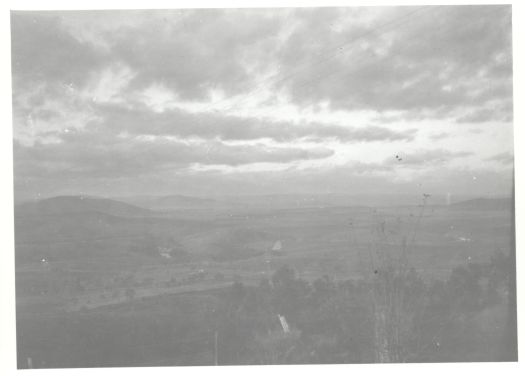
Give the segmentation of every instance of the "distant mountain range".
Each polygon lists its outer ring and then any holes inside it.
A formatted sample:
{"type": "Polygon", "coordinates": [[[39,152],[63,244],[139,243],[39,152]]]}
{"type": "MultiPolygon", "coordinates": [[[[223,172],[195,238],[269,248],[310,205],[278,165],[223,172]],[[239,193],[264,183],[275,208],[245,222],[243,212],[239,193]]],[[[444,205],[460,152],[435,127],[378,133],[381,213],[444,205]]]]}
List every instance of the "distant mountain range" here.
{"type": "MultiPolygon", "coordinates": [[[[341,206],[366,206],[366,199],[358,201],[355,197],[349,196],[270,195],[209,198],[205,198],[180,195],[170,195],[166,196],[138,196],[115,199],[102,198],[89,196],[61,196],[30,202],[15,205],[15,215],[55,215],[87,213],[100,213],[120,217],[151,217],[164,216],[173,211],[198,209],[207,210],[240,208],[254,210],[260,209],[262,210],[282,208],[328,207],[341,206]]],[[[476,210],[508,210],[512,208],[512,198],[477,198],[451,203],[450,208],[476,210]]],[[[388,205],[386,198],[377,206],[407,205],[416,205],[420,203],[414,198],[410,200],[394,200],[388,205]]]]}
{"type": "Polygon", "coordinates": [[[150,216],[154,213],[150,210],[133,205],[115,200],[110,199],[82,196],[59,196],[52,198],[46,199],[34,202],[29,202],[17,205],[15,205],[15,215],[60,215],[84,213],[101,213],[113,216],[124,217],[139,217],[150,216]]]}
{"type": "Polygon", "coordinates": [[[181,195],[169,195],[165,196],[142,196],[120,197],[115,199],[134,205],[156,211],[170,211],[180,209],[188,209],[211,208],[217,206],[223,206],[226,204],[211,198],[203,198],[181,195]]]}

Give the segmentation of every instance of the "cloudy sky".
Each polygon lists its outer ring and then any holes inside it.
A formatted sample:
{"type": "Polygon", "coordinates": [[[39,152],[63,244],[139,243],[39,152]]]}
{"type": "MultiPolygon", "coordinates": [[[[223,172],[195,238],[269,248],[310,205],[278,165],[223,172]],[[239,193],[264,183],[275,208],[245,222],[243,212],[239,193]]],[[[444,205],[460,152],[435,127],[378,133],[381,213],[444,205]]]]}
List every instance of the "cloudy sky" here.
{"type": "Polygon", "coordinates": [[[506,6],[309,8],[142,11],[12,12],[12,46],[15,194],[19,199],[69,194],[87,194],[109,196],[147,194],[191,194],[196,195],[294,193],[413,193],[495,195],[510,194],[513,169],[512,69],[511,8],[506,6]]]}

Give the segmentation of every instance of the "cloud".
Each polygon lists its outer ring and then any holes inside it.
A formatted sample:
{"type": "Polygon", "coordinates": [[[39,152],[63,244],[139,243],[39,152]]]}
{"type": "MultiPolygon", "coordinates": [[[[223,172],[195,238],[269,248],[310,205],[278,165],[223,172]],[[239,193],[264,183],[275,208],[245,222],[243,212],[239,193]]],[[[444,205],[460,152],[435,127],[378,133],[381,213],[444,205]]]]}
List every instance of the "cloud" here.
{"type": "Polygon", "coordinates": [[[443,168],[449,164],[454,159],[467,157],[472,155],[472,153],[466,152],[454,152],[442,149],[432,149],[428,150],[422,150],[408,153],[404,152],[400,152],[380,162],[349,161],[339,169],[351,171],[354,174],[374,176],[388,176],[393,179],[398,178],[402,175],[400,169],[404,170],[408,169],[412,171],[417,170],[421,173],[421,170],[430,171],[435,171],[435,167],[443,168]]]}
{"type": "Polygon", "coordinates": [[[504,165],[512,165],[514,162],[514,158],[513,154],[506,152],[502,153],[499,153],[485,159],[487,161],[492,161],[500,163],[504,165]]]}
{"type": "Polygon", "coordinates": [[[146,18],[139,27],[125,26],[106,36],[107,42],[118,59],[125,62],[139,74],[133,84],[140,88],[144,88],[156,82],[161,82],[167,86],[183,98],[206,98],[210,89],[219,89],[230,95],[250,89],[254,82],[253,70],[257,70],[258,65],[264,64],[264,56],[278,36],[277,32],[282,26],[278,12],[270,10],[222,10],[205,9],[196,11],[187,11],[181,20],[179,11],[169,11],[155,17],[146,18]]]}
{"type": "Polygon", "coordinates": [[[429,136],[430,139],[434,141],[441,140],[451,136],[449,133],[445,132],[439,132],[441,133],[436,133],[429,136]]]}
{"type": "Polygon", "coordinates": [[[469,111],[465,114],[457,118],[455,122],[462,123],[485,123],[493,121],[511,122],[513,118],[512,102],[511,102],[501,106],[491,106],[491,108],[486,108],[476,109],[469,111]]]}
{"type": "Polygon", "coordinates": [[[124,176],[139,176],[154,171],[181,170],[195,163],[203,164],[236,166],[257,163],[287,163],[295,161],[326,158],[332,155],[333,151],[327,148],[278,147],[268,146],[260,143],[253,145],[228,145],[218,141],[208,142],[193,142],[155,137],[117,137],[109,134],[73,131],[57,136],[58,141],[45,143],[40,142],[28,147],[14,141],[15,177],[34,176],[55,176],[59,179],[65,177],[98,177],[117,178],[124,176]]]}
{"type": "MultiPolygon", "coordinates": [[[[284,55],[282,63],[288,71],[296,73],[289,79],[281,83],[280,88],[289,92],[294,101],[304,104],[328,100],[333,108],[363,108],[376,110],[429,111],[452,114],[467,107],[479,108],[494,99],[512,101],[512,59],[510,7],[492,6],[459,6],[455,7],[427,7],[412,16],[413,8],[400,7],[385,11],[371,22],[357,28],[348,22],[349,27],[338,32],[325,30],[321,31],[314,17],[304,19],[303,24],[290,36],[286,47],[294,51],[292,60],[289,53],[284,55]],[[300,70],[294,69],[298,61],[313,61],[308,46],[312,41],[328,50],[322,64],[314,64],[300,70]],[[391,25],[381,29],[380,25],[391,25]]],[[[339,17],[344,19],[347,15],[342,11],[339,17]]]]}
{"type": "Polygon", "coordinates": [[[15,82],[54,81],[82,86],[92,72],[117,64],[126,65],[134,74],[129,90],[142,90],[161,82],[183,99],[208,100],[212,89],[228,95],[249,94],[262,85],[276,93],[283,92],[290,94],[292,102],[301,106],[327,101],[334,108],[382,111],[396,110],[410,112],[433,111],[435,115],[470,116],[460,113],[465,109],[485,119],[508,119],[512,98],[512,59],[510,6],[429,6],[421,8],[402,7],[271,9],[220,9],[194,10],[68,13],[64,12],[14,12],[12,16],[13,50],[13,67],[15,82]],[[495,100],[500,102],[501,111],[488,111],[495,100]]]}
{"type": "Polygon", "coordinates": [[[336,139],[342,142],[404,141],[412,140],[416,132],[416,129],[407,129],[398,131],[379,126],[356,127],[304,122],[299,124],[246,117],[224,116],[219,113],[211,114],[194,114],[179,110],[170,110],[160,113],[156,113],[144,108],[132,110],[115,106],[100,106],[100,112],[101,122],[100,126],[116,132],[123,132],[134,134],[167,135],[181,137],[196,137],[206,139],[237,140],[241,141],[268,138],[278,142],[288,142],[303,138],[313,141],[322,141],[328,139],[336,139]]]}
{"type": "Polygon", "coordinates": [[[101,67],[106,63],[108,58],[90,44],[81,42],[66,31],[59,14],[52,12],[11,12],[12,49],[12,65],[15,90],[25,90],[39,82],[82,85],[91,71],[101,67]]]}
{"type": "Polygon", "coordinates": [[[474,171],[486,168],[509,167],[511,156],[503,154],[486,159],[486,155],[496,151],[491,133],[498,131],[501,146],[511,147],[512,101],[511,6],[444,6],[436,7],[397,7],[236,9],[148,11],[12,12],[12,49],[15,180],[19,189],[58,191],[66,187],[95,191],[118,185],[123,192],[138,186],[147,191],[156,189],[144,176],[168,187],[184,186],[185,178],[194,179],[190,190],[219,183],[227,175],[229,180],[220,186],[226,191],[250,186],[253,191],[266,189],[289,190],[388,190],[402,179],[409,181],[428,173],[435,187],[446,187],[461,176],[469,188],[466,165],[474,171]],[[478,150],[471,155],[465,134],[470,130],[477,133],[478,150]],[[286,172],[265,170],[258,175],[245,166],[273,164],[286,172]],[[218,165],[216,174],[191,168],[195,163],[208,169],[218,165]],[[217,98],[232,105],[234,109],[216,104],[217,98]],[[397,152],[402,161],[384,156],[397,152]],[[485,123],[483,127],[473,128],[473,123],[485,123]]]}
{"type": "Polygon", "coordinates": [[[472,152],[455,152],[442,149],[432,149],[430,150],[424,150],[417,152],[412,152],[408,153],[400,152],[396,155],[384,161],[385,164],[390,165],[394,165],[414,167],[419,166],[435,166],[444,164],[456,158],[461,158],[471,156],[472,152]]]}
{"type": "Polygon", "coordinates": [[[177,193],[200,196],[210,196],[254,194],[331,194],[356,195],[377,195],[384,198],[386,194],[414,195],[414,204],[420,203],[419,198],[423,192],[432,194],[433,200],[442,195],[445,203],[445,193],[450,192],[454,195],[483,196],[492,195],[510,195],[512,187],[512,174],[506,170],[468,169],[454,169],[444,166],[438,169],[424,170],[406,179],[393,180],[390,174],[372,174],[355,171],[351,165],[331,168],[296,170],[269,170],[255,172],[235,171],[226,174],[218,170],[204,171],[193,173],[182,170],[167,171],[153,170],[147,175],[120,176],[114,179],[102,178],[98,179],[88,175],[61,176],[58,180],[57,175],[35,176],[22,176],[15,180],[15,193],[21,198],[35,197],[36,192],[42,197],[60,194],[87,194],[107,196],[151,194],[162,195],[177,193]]]}

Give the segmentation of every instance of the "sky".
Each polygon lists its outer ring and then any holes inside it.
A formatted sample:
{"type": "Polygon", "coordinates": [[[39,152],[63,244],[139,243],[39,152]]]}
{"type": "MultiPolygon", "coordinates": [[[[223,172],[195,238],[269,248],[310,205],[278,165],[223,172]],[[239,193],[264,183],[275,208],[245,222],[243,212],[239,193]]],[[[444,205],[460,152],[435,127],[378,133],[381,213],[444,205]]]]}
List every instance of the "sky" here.
{"type": "Polygon", "coordinates": [[[510,195],[514,168],[513,134],[511,6],[451,6],[165,10],[147,11],[17,11],[11,13],[12,47],[14,185],[15,199],[33,199],[68,194],[110,196],[182,194],[199,196],[269,194],[415,194],[495,196],[510,195]]]}

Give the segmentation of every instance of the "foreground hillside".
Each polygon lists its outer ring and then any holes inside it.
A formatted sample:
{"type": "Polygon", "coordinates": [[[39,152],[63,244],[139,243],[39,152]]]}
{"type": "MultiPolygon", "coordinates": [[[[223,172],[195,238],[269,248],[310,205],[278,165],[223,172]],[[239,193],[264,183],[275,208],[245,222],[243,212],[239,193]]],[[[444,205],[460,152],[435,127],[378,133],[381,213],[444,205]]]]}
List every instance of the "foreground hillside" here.
{"type": "Polygon", "coordinates": [[[217,207],[214,200],[199,203],[198,207],[159,212],[114,200],[79,197],[61,197],[23,205],[15,209],[17,324],[20,367],[24,368],[30,356],[35,367],[142,365],[203,365],[213,363],[213,332],[218,329],[221,346],[220,360],[223,364],[327,362],[376,362],[373,302],[375,291],[386,291],[384,286],[406,286],[406,297],[422,298],[399,306],[417,310],[406,314],[404,352],[391,353],[401,361],[506,360],[512,353],[504,339],[513,309],[512,288],[512,210],[495,205],[468,204],[469,210],[454,206],[420,205],[389,207],[306,205],[295,207],[281,201],[260,209],[259,202],[249,205],[217,207]],[[283,337],[276,314],[284,314],[293,332],[283,337]],[[279,357],[271,351],[273,345],[291,352],[285,357],[279,357]],[[425,347],[416,352],[410,338],[425,342],[425,347]],[[401,261],[407,268],[394,279],[401,261]],[[118,349],[102,344],[119,343],[118,349]],[[43,343],[53,337],[52,347],[43,343]],[[429,336],[421,336],[427,326],[429,336]]]}
{"type": "Polygon", "coordinates": [[[15,206],[15,216],[43,215],[63,215],[77,213],[101,213],[115,216],[130,217],[150,216],[154,214],[149,210],[115,200],[101,198],[82,196],[61,196],[32,202],[23,203],[15,206]]]}

